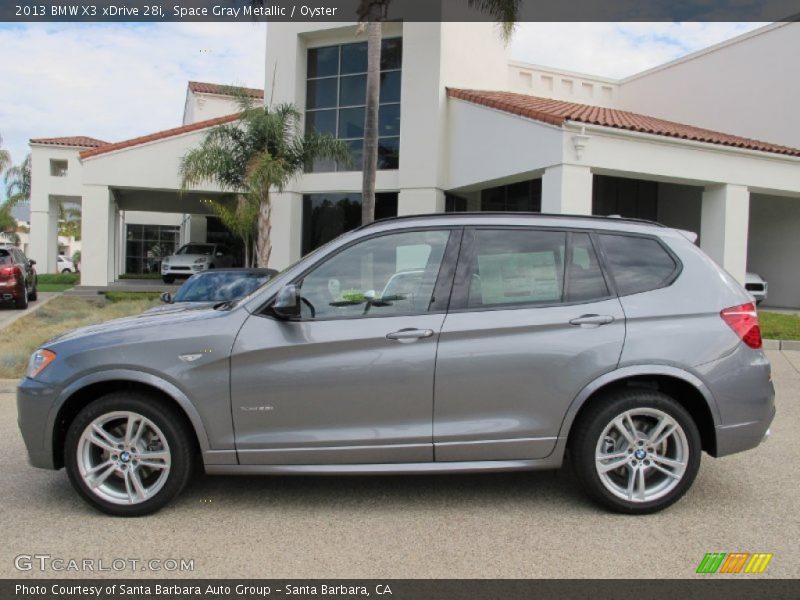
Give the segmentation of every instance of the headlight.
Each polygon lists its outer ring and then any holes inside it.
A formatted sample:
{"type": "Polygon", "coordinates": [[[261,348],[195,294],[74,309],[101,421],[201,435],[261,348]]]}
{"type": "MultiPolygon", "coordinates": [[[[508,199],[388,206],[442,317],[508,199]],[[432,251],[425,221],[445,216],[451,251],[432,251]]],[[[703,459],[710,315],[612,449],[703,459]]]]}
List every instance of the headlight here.
{"type": "Polygon", "coordinates": [[[56,354],[49,350],[43,349],[39,349],[34,352],[30,358],[26,374],[26,377],[31,378],[35,378],[55,360],[56,354]]]}
{"type": "Polygon", "coordinates": [[[162,264],[164,265],[168,265],[170,259],[167,257],[163,259],[162,264]]]}
{"type": "Polygon", "coordinates": [[[199,258],[194,261],[194,264],[200,264],[204,263],[208,261],[208,257],[206,256],[204,256],[199,258]]]}

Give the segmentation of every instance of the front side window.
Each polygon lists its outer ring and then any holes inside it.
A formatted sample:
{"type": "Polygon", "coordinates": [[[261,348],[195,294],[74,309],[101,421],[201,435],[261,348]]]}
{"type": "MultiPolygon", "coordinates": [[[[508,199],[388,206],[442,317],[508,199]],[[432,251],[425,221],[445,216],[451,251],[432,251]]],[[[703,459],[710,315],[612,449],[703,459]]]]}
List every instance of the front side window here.
{"type": "Polygon", "coordinates": [[[676,262],[660,243],[654,239],[645,237],[613,234],[604,234],[599,236],[606,256],[608,265],[620,296],[635,294],[660,288],[669,284],[677,268],[676,262]]]}
{"type": "MultiPolygon", "coordinates": [[[[306,131],[328,134],[346,141],[351,151],[352,163],[349,167],[330,161],[318,161],[307,168],[313,172],[344,170],[358,170],[362,169],[366,95],[367,48],[366,41],[340,45],[309,49],[307,55],[306,110],[306,131]]],[[[402,46],[402,38],[383,39],[380,77],[378,169],[397,169],[399,161],[400,101],[402,46]]]]}
{"type": "Polygon", "coordinates": [[[537,304],[549,304],[561,302],[563,297],[564,261],[567,233],[555,231],[527,230],[477,230],[474,237],[472,257],[467,276],[470,281],[466,307],[474,308],[537,304]]]}
{"type": "Polygon", "coordinates": [[[301,316],[304,320],[418,314],[427,312],[432,301],[434,288],[450,233],[446,230],[395,233],[368,239],[342,250],[306,275],[298,284],[302,298],[301,316]]]}

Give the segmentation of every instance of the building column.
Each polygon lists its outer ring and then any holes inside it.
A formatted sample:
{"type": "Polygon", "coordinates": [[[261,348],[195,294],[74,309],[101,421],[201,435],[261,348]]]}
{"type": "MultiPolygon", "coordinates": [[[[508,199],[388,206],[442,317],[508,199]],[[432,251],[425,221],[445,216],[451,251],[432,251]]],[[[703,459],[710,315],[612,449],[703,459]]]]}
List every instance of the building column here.
{"type": "Polygon", "coordinates": [[[700,242],[703,250],[738,281],[744,285],[746,271],[750,194],[747,186],[725,184],[705,187],[702,197],[701,228],[700,242]]]}
{"type": "Polygon", "coordinates": [[[270,193],[271,201],[271,250],[269,266],[280,271],[284,269],[301,258],[302,244],[302,229],[303,199],[302,194],[295,192],[274,192],[270,193]]]}
{"type": "Polygon", "coordinates": [[[35,185],[31,195],[29,247],[29,257],[37,262],[37,272],[42,273],[53,273],[57,272],[56,258],[58,254],[58,202],[46,195],[42,196],[35,194],[35,185]]]}
{"type": "Polygon", "coordinates": [[[560,164],[546,169],[542,181],[542,201],[541,212],[546,213],[586,215],[592,215],[592,192],[593,176],[589,167],[566,164],[560,164]]]}
{"type": "Polygon", "coordinates": [[[105,286],[114,280],[114,267],[116,251],[116,239],[115,230],[117,209],[108,186],[84,185],[82,199],[82,218],[81,285],[96,286],[105,286]]]}
{"type": "Polygon", "coordinates": [[[412,188],[410,189],[404,189],[399,192],[398,203],[398,216],[420,214],[440,213],[445,211],[445,196],[443,190],[436,188],[412,188]]]}

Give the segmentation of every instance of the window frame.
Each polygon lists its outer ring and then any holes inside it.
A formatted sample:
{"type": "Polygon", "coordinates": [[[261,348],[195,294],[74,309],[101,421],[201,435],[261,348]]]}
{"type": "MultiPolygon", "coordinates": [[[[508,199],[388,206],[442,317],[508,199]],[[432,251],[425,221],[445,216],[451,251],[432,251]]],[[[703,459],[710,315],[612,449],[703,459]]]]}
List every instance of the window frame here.
{"type": "MultiPolygon", "coordinates": [[[[307,131],[309,113],[331,110],[335,111],[334,130],[333,137],[343,141],[349,145],[360,142],[363,150],[364,135],[357,137],[340,137],[340,114],[342,110],[353,109],[366,109],[366,101],[362,104],[341,104],[341,98],[342,78],[361,76],[367,76],[367,70],[342,73],[342,51],[344,47],[367,43],[360,41],[351,42],[325,43],[318,45],[308,46],[305,50],[305,78],[303,120],[303,132],[307,131]],[[309,76],[308,68],[309,52],[329,48],[337,48],[337,71],[335,75],[309,76]],[[309,108],[308,88],[309,82],[325,80],[326,79],[336,79],[336,85],[335,96],[336,100],[334,106],[309,108]]],[[[378,101],[379,121],[381,107],[396,105],[400,113],[399,121],[402,125],[402,74],[403,70],[402,55],[404,44],[403,35],[396,35],[382,39],[382,49],[384,44],[399,41],[401,50],[401,59],[400,66],[386,69],[379,67],[379,77],[385,74],[400,73],[401,96],[398,100],[386,101],[378,101]]],[[[335,161],[332,169],[315,169],[313,163],[305,172],[310,174],[319,173],[341,173],[358,172],[362,167],[354,162],[352,166],[342,166],[335,161]]],[[[379,147],[381,139],[397,140],[398,146],[398,164],[394,167],[381,167],[381,158],[379,155],[378,166],[378,171],[397,171],[399,167],[399,145],[400,131],[395,135],[381,135],[379,130],[378,139],[379,147]]]]}
{"type": "Polygon", "coordinates": [[[683,271],[683,263],[674,251],[656,235],[647,234],[636,232],[627,232],[615,230],[595,230],[593,233],[595,250],[606,274],[607,283],[613,284],[612,290],[616,297],[623,298],[667,288],[673,285],[683,271]],[[621,294],[603,243],[600,237],[604,235],[641,238],[654,241],[667,253],[675,265],[670,275],[662,281],[659,286],[637,292],[621,294]]]}
{"type": "Polygon", "coordinates": [[[451,297],[464,228],[457,225],[446,226],[437,224],[436,226],[406,228],[383,231],[356,238],[323,256],[283,285],[298,285],[307,275],[348,249],[363,242],[392,235],[418,232],[445,231],[449,233],[433,289],[432,298],[426,312],[413,312],[390,314],[370,314],[335,316],[323,318],[305,319],[301,317],[295,318],[278,317],[271,309],[279,290],[269,297],[254,313],[259,316],[292,323],[309,323],[333,321],[344,321],[358,319],[369,319],[438,314],[447,314],[451,297]]]}
{"type": "Polygon", "coordinates": [[[462,245],[451,294],[449,313],[461,313],[548,308],[566,306],[579,306],[609,300],[617,297],[616,290],[606,268],[603,257],[598,249],[598,242],[594,237],[595,230],[576,228],[531,226],[525,225],[481,225],[465,228],[462,241],[462,245]],[[565,235],[565,249],[562,270],[563,282],[561,300],[557,302],[526,302],[484,306],[468,306],[469,291],[475,254],[475,233],[480,230],[503,231],[557,232],[565,235]],[[588,234],[608,291],[606,296],[584,300],[567,302],[569,288],[567,267],[572,254],[572,233],[583,233],[588,234]]]}

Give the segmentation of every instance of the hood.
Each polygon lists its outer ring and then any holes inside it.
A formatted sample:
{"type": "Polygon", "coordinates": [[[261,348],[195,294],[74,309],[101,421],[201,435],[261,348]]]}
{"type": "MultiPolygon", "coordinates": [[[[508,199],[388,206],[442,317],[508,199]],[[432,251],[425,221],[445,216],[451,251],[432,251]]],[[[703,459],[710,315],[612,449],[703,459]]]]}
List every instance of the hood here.
{"type": "MultiPolygon", "coordinates": [[[[207,319],[224,317],[230,312],[222,310],[218,311],[203,302],[203,306],[180,306],[171,311],[152,312],[148,311],[139,315],[117,319],[76,329],[56,337],[43,344],[42,347],[48,347],[66,342],[93,337],[110,336],[136,329],[140,330],[187,324],[207,319]]],[[[173,308],[174,304],[168,307],[173,308]]]]}
{"type": "Polygon", "coordinates": [[[180,313],[191,310],[197,310],[206,309],[220,303],[220,301],[214,301],[212,302],[177,302],[154,307],[144,312],[142,315],[167,314],[173,314],[180,313]]]}

